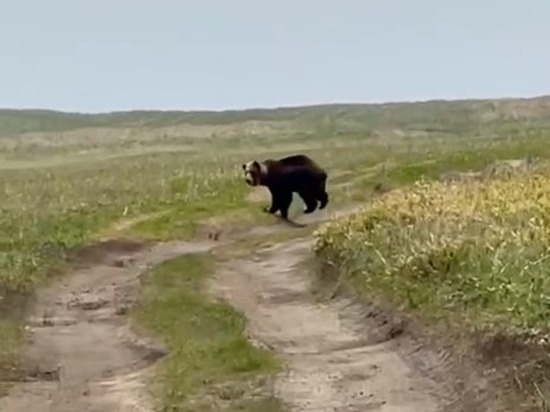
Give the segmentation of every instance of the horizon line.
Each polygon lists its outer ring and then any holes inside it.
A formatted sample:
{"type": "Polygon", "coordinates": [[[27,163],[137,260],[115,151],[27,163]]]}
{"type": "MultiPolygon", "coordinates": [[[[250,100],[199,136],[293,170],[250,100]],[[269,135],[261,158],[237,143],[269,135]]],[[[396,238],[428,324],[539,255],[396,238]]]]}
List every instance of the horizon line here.
{"type": "Polygon", "coordinates": [[[136,108],[120,109],[108,111],[80,111],[30,106],[28,107],[0,107],[0,111],[28,111],[57,113],[79,115],[106,115],[141,112],[158,112],[171,113],[169,112],[194,114],[203,113],[228,113],[254,111],[286,110],[332,106],[377,106],[407,104],[414,104],[443,102],[448,103],[469,101],[474,102],[486,101],[490,100],[495,101],[518,100],[534,100],[546,98],[550,98],[550,93],[545,94],[521,95],[504,95],[496,96],[451,98],[439,97],[419,99],[387,100],[365,101],[340,101],[296,104],[289,104],[266,106],[253,106],[237,108],[203,109],[199,108],[195,109],[171,108],[136,108]]]}

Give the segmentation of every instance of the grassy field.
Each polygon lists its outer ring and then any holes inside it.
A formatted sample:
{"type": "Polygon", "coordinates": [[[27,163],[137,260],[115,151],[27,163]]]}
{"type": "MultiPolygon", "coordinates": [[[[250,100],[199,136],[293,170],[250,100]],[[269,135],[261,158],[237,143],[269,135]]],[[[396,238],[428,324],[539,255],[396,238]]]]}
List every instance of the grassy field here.
{"type": "MultiPolygon", "coordinates": [[[[0,314],[0,380],[9,380],[17,361],[16,344],[21,337],[22,307],[37,287],[62,268],[65,258],[74,249],[108,234],[154,239],[189,238],[205,219],[223,211],[239,218],[270,220],[259,211],[262,205],[248,201],[249,188],[241,182],[239,165],[246,160],[299,152],[309,154],[328,168],[332,207],[355,202],[369,202],[380,189],[405,188],[422,177],[437,178],[444,172],[480,169],[497,160],[549,156],[550,98],[519,100],[408,103],[377,105],[340,105],[217,113],[139,112],[90,115],[37,111],[0,110],[0,314]]],[[[538,262],[545,246],[545,218],[543,206],[533,206],[538,195],[546,199],[544,170],[536,181],[522,176],[496,183],[470,183],[450,189],[441,185],[422,185],[395,192],[369,203],[365,211],[347,221],[327,226],[319,235],[319,246],[328,260],[344,259],[346,271],[371,291],[381,291],[410,308],[443,315],[447,309],[462,307],[472,326],[496,325],[545,332],[545,260],[538,262]],[[403,231],[404,221],[394,215],[404,210],[412,221],[403,231]],[[435,258],[437,267],[412,270],[435,258]],[[427,294],[437,297],[426,305],[427,294]],[[437,202],[441,210],[426,206],[437,202]],[[504,208],[500,216],[492,209],[504,208]],[[381,222],[371,228],[371,219],[381,222]],[[466,199],[471,193],[476,203],[466,199]],[[496,190],[507,190],[497,197],[496,190]],[[367,237],[373,246],[364,243],[367,237]]],[[[172,303],[168,294],[165,301],[155,303],[156,309],[142,314],[145,324],[151,315],[171,320],[172,303]]],[[[237,317],[228,312],[225,327],[229,336],[238,336],[241,327],[237,317]]],[[[169,268],[181,261],[160,268],[159,282],[172,281],[169,268]]],[[[219,359],[207,366],[229,374],[232,365],[219,365],[219,359]]],[[[173,325],[167,324],[165,331],[156,331],[167,339],[181,339],[171,333],[173,325]]],[[[186,281],[198,286],[203,276],[198,272],[186,281]]],[[[206,305],[195,307],[201,312],[226,310],[206,305]]],[[[170,367],[166,368],[166,390],[170,389],[170,367]]],[[[149,288],[164,287],[153,282],[149,288]]],[[[296,215],[302,206],[293,206],[296,215]]],[[[185,363],[185,357],[173,361],[185,363]]]]}

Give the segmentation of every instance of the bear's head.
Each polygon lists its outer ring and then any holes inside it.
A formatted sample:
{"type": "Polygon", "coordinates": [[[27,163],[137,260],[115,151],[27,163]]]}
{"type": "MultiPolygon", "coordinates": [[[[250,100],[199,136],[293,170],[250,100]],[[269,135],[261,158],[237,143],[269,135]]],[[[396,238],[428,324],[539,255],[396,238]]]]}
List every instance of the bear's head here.
{"type": "Polygon", "coordinates": [[[263,178],[267,173],[267,168],[264,163],[253,160],[241,165],[244,174],[244,178],[247,184],[251,186],[257,186],[261,185],[263,178]]]}

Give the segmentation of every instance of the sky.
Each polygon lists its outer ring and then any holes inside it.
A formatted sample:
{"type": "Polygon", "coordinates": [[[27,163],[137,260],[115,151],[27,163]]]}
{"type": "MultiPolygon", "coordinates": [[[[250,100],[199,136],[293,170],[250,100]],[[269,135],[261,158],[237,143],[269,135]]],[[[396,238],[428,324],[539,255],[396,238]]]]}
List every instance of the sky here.
{"type": "Polygon", "coordinates": [[[497,97],[528,97],[550,93],[550,1],[546,0],[256,0],[4,0],[0,8],[0,108],[37,108],[85,112],[103,112],[117,110],[216,110],[306,105],[310,104],[497,97]]]}

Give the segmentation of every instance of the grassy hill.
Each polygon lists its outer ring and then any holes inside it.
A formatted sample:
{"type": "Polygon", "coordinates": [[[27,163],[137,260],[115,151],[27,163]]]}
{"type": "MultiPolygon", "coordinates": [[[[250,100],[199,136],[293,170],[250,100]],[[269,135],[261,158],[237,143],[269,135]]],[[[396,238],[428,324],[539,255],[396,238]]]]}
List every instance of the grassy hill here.
{"type": "MultiPolygon", "coordinates": [[[[156,111],[135,111],[94,114],[70,113],[45,110],[0,110],[0,160],[33,163],[55,155],[59,158],[75,152],[96,156],[145,153],[172,150],[199,153],[204,143],[210,140],[215,141],[227,151],[252,145],[271,150],[276,146],[293,142],[297,144],[313,139],[317,142],[354,139],[362,141],[367,138],[384,142],[413,139],[438,139],[501,138],[541,138],[550,127],[550,96],[522,99],[435,101],[377,104],[338,104],[283,108],[212,112],[156,111]]],[[[2,167],[13,167],[5,162],[2,167]]]]}
{"type": "Polygon", "coordinates": [[[413,130],[438,131],[468,131],[479,125],[488,125],[504,121],[524,121],[536,125],[550,125],[550,96],[523,99],[471,100],[413,102],[378,104],[340,104],[268,109],[251,109],[238,111],[200,112],[168,111],[134,111],[97,114],[68,113],[48,110],[20,110],[6,109],[0,110],[0,135],[13,135],[31,132],[61,132],[84,128],[168,127],[182,124],[197,125],[232,125],[245,122],[291,122],[298,126],[307,126],[314,127],[315,123],[329,124],[338,129],[342,127],[349,130],[375,130],[379,128],[398,127],[413,130]]]}

